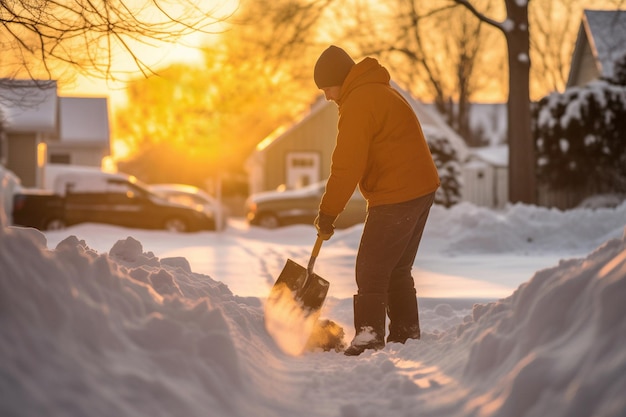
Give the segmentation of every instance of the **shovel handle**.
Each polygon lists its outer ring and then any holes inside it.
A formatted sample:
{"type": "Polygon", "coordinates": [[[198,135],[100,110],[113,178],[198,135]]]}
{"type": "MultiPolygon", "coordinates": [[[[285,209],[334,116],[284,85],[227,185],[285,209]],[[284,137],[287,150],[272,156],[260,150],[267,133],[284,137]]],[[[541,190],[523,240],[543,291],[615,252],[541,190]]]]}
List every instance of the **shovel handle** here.
{"type": "Polygon", "coordinates": [[[311,276],[313,273],[313,267],[316,259],[319,254],[323,242],[322,238],[318,236],[315,242],[308,265],[307,270],[307,277],[311,276]]]}
{"type": "Polygon", "coordinates": [[[323,242],[323,240],[321,237],[317,236],[312,252],[311,256],[315,258],[318,256],[323,242]]]}

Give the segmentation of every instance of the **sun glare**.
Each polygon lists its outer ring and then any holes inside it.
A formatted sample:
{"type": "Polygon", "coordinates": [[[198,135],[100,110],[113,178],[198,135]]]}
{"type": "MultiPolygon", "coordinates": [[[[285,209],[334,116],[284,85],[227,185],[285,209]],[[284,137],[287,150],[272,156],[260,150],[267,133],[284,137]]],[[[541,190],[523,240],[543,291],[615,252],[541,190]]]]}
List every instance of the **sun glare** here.
{"type": "Polygon", "coordinates": [[[93,77],[77,75],[74,82],[59,86],[60,95],[81,96],[109,96],[112,109],[123,106],[126,100],[125,89],[127,82],[131,79],[142,75],[135,59],[136,57],[152,70],[158,71],[175,63],[201,63],[203,58],[200,47],[215,38],[219,37],[226,29],[228,18],[239,8],[239,0],[213,0],[208,2],[200,1],[198,7],[215,17],[216,22],[206,29],[209,33],[205,31],[194,32],[174,42],[144,42],[140,40],[125,40],[135,56],[134,58],[123,46],[119,45],[111,52],[113,60],[110,74],[105,77],[93,77]],[[221,22],[222,18],[226,22],[221,22]]]}

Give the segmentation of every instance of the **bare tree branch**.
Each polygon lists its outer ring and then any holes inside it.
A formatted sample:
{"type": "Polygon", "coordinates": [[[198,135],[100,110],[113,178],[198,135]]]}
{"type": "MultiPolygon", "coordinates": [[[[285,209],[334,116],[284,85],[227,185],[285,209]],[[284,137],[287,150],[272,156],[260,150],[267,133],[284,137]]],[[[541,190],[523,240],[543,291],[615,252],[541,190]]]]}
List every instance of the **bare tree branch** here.
{"type": "Polygon", "coordinates": [[[493,19],[486,16],[485,14],[478,11],[469,0],[451,0],[456,4],[464,6],[468,11],[481,21],[490,25],[504,32],[506,30],[505,26],[503,22],[499,22],[493,19]]]}
{"type": "Polygon", "coordinates": [[[152,73],[151,64],[141,57],[137,50],[141,43],[154,46],[164,43],[173,43],[195,32],[214,33],[210,30],[214,24],[228,18],[218,14],[220,4],[216,2],[210,10],[204,10],[202,5],[207,3],[200,0],[75,0],[71,1],[51,0],[22,0],[14,1],[0,0],[0,46],[3,52],[0,64],[0,76],[9,77],[26,74],[31,77],[53,77],[54,69],[60,64],[68,64],[84,74],[113,79],[117,77],[112,71],[115,54],[119,51],[131,57],[137,69],[144,74],[152,73]]]}

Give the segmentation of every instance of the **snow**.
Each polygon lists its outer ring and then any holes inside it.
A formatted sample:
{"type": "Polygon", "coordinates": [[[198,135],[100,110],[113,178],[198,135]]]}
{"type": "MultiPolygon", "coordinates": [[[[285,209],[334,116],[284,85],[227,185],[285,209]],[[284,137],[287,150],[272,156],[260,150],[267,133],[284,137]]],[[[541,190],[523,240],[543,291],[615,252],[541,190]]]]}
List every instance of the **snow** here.
{"type": "Polygon", "coordinates": [[[515,28],[515,23],[512,19],[508,18],[502,22],[501,27],[504,32],[512,32],[515,28]]]}
{"type": "Polygon", "coordinates": [[[528,64],[530,63],[530,59],[527,53],[520,53],[517,58],[519,63],[528,64]]]}
{"type": "MultiPolygon", "coordinates": [[[[274,230],[251,228],[241,219],[230,219],[229,227],[220,233],[173,234],[89,224],[52,232],[4,226],[0,230],[0,411],[1,416],[221,416],[329,416],[352,417],[395,416],[484,416],[618,417],[626,415],[626,221],[626,203],[612,209],[578,209],[565,212],[516,204],[496,212],[464,203],[449,209],[434,206],[414,268],[420,304],[423,339],[388,345],[382,350],[348,358],[337,351],[308,350],[298,357],[284,353],[264,328],[263,299],[288,258],[305,265],[315,236],[313,226],[295,226],[274,230]]],[[[345,343],[352,339],[352,305],[354,259],[362,226],[339,231],[323,246],[314,271],[332,283],[322,316],[343,327],[345,343]]]]}

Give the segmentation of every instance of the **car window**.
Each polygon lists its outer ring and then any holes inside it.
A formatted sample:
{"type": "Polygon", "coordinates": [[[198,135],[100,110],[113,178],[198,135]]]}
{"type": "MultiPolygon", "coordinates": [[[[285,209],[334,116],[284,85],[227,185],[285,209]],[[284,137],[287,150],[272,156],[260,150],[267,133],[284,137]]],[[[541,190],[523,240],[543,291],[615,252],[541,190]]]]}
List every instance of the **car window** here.
{"type": "Polygon", "coordinates": [[[128,199],[140,198],[145,196],[145,192],[139,188],[125,181],[112,180],[107,181],[106,190],[108,193],[116,195],[118,199],[122,198],[121,195],[128,199]]]}
{"type": "Polygon", "coordinates": [[[165,194],[166,198],[170,201],[176,203],[190,206],[201,205],[203,204],[203,202],[191,195],[181,194],[165,194]]]}

